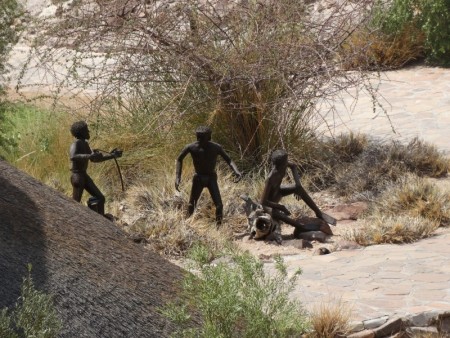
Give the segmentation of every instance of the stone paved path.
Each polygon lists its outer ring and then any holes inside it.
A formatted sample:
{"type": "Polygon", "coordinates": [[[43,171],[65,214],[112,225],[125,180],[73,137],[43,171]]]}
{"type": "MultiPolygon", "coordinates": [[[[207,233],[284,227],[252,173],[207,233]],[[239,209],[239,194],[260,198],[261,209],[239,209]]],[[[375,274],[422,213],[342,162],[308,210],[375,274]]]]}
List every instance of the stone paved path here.
{"type": "Polygon", "coordinates": [[[375,113],[373,111],[370,96],[366,94],[360,95],[354,109],[350,112],[355,97],[347,94],[341,102],[337,100],[331,103],[336,106],[339,116],[334,118],[330,115],[325,117],[331,132],[335,134],[351,131],[365,133],[386,139],[395,139],[405,141],[409,140],[416,136],[435,145],[446,154],[450,156],[450,69],[446,69],[434,67],[416,66],[396,71],[392,71],[383,73],[379,82],[380,102],[386,110],[388,116],[378,107],[375,113]]]}
{"type": "MultiPolygon", "coordinates": [[[[323,256],[299,255],[284,257],[286,263],[292,273],[300,267],[303,271],[293,295],[299,299],[308,309],[312,309],[323,304],[341,302],[352,309],[352,321],[366,321],[398,316],[403,317],[428,311],[436,310],[441,312],[445,310],[450,311],[450,242],[450,231],[413,244],[401,245],[379,245],[367,247],[363,249],[339,251],[323,256]]],[[[274,269],[273,263],[269,263],[265,265],[270,270],[274,269]]]]}
{"type": "MultiPolygon", "coordinates": [[[[304,271],[293,294],[309,309],[325,304],[341,301],[344,305],[352,308],[352,319],[356,324],[381,325],[389,318],[412,316],[429,312],[437,312],[450,311],[450,229],[444,229],[440,234],[413,244],[401,245],[378,245],[355,250],[338,251],[324,256],[298,255],[284,257],[289,269],[292,274],[298,267],[304,271]]],[[[344,104],[335,101],[342,118],[338,120],[328,117],[330,131],[335,134],[345,131],[358,131],[383,138],[407,141],[416,136],[435,145],[446,154],[450,156],[450,69],[430,68],[420,66],[383,74],[380,90],[391,121],[382,113],[374,114],[372,110],[369,95],[361,96],[351,115],[346,110],[345,105],[349,106],[352,100],[351,96],[343,99],[344,104]]],[[[269,262],[266,266],[269,271],[275,267],[269,262]]]]}

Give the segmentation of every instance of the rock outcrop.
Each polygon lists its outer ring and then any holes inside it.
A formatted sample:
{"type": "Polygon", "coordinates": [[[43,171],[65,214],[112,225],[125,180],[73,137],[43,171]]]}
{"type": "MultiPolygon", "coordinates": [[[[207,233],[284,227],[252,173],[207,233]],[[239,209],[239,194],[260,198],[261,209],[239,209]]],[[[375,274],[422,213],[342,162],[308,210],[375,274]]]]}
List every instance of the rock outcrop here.
{"type": "Polygon", "coordinates": [[[62,337],[168,337],[175,326],[158,312],[172,295],[183,273],[181,269],[132,241],[110,221],[63,195],[49,188],[1,160],[0,161],[0,308],[12,306],[19,295],[23,277],[27,275],[27,264],[32,263],[32,276],[37,288],[54,296],[55,306],[63,322],[62,337]]]}

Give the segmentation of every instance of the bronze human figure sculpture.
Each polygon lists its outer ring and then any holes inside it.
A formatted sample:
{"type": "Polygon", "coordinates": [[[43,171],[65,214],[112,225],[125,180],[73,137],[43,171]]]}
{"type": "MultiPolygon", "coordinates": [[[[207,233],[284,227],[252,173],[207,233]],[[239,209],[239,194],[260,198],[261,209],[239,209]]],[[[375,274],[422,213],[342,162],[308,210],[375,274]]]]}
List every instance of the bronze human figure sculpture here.
{"type": "Polygon", "coordinates": [[[216,208],[216,221],[217,225],[221,224],[223,216],[223,207],[215,169],[218,155],[220,155],[230,167],[239,180],[242,177],[236,165],[220,145],[211,141],[211,129],[205,126],[201,126],[196,129],[197,142],[186,145],[177,158],[176,167],[176,176],[175,187],[179,192],[179,187],[181,180],[182,166],[183,160],[187,154],[191,154],[193,161],[195,172],[192,181],[192,186],[189,200],[188,211],[188,216],[192,215],[202,191],[205,187],[208,189],[216,208]]]}
{"type": "Polygon", "coordinates": [[[337,221],[321,211],[301,185],[300,182],[298,170],[296,165],[288,161],[288,154],[283,150],[276,150],[271,154],[272,169],[266,180],[264,190],[260,202],[264,209],[271,214],[273,219],[281,221],[296,227],[297,231],[307,231],[320,230],[328,234],[333,235],[327,223],[335,225],[337,221]],[[318,218],[326,221],[321,224],[304,224],[297,220],[290,217],[290,212],[284,205],[279,203],[282,198],[293,193],[297,199],[302,199],[315,213],[318,218]],[[281,185],[283,179],[286,174],[287,168],[290,168],[294,177],[295,184],[285,185],[281,185]]]}
{"type": "Polygon", "coordinates": [[[71,176],[71,182],[73,189],[72,198],[80,203],[84,189],[95,199],[96,205],[96,210],[99,214],[104,215],[104,210],[105,198],[104,196],[87,173],[88,163],[89,161],[96,162],[102,162],[110,159],[117,158],[122,156],[122,151],[118,150],[114,150],[108,155],[104,155],[99,151],[95,149],[92,151],[87,141],[90,137],[88,126],[85,121],[80,121],[73,123],[70,129],[71,133],[76,139],[70,146],[71,176]]]}

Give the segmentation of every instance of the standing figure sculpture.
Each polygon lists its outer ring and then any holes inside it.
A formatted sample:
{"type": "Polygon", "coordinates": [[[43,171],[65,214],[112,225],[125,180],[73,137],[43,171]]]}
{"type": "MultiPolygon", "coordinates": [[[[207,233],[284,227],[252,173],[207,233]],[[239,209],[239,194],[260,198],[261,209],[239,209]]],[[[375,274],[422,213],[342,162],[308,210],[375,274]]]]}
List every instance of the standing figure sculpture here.
{"type": "Polygon", "coordinates": [[[85,121],[79,121],[74,123],[73,123],[70,129],[71,133],[76,139],[70,146],[71,176],[71,183],[73,188],[73,192],[72,196],[75,201],[80,202],[82,197],[83,191],[86,190],[92,197],[96,205],[95,209],[99,214],[104,215],[104,210],[105,198],[104,196],[87,173],[88,163],[89,161],[96,162],[102,162],[110,159],[117,158],[122,156],[122,151],[118,150],[114,150],[108,155],[104,155],[96,149],[92,151],[87,141],[90,137],[88,126],[85,121]]]}
{"type": "Polygon", "coordinates": [[[301,185],[298,170],[296,165],[288,161],[288,154],[283,150],[276,150],[271,154],[272,169],[266,180],[264,190],[260,202],[266,212],[270,213],[273,219],[278,221],[282,221],[295,227],[298,232],[307,231],[320,230],[326,234],[333,235],[327,223],[334,225],[336,224],[336,220],[321,211],[301,185]],[[290,217],[290,212],[285,206],[279,203],[282,198],[293,193],[297,200],[302,199],[314,212],[319,219],[324,220],[323,224],[304,224],[297,220],[290,217]],[[295,184],[285,185],[281,185],[283,179],[286,174],[287,168],[291,169],[294,178],[295,184]]]}
{"type": "Polygon", "coordinates": [[[218,155],[220,155],[230,167],[239,180],[242,177],[236,165],[220,145],[211,141],[211,129],[205,126],[201,126],[196,129],[197,142],[186,145],[177,158],[176,167],[176,176],[175,187],[178,192],[181,180],[182,166],[183,160],[187,154],[191,154],[193,161],[195,172],[192,181],[192,186],[189,200],[188,211],[188,216],[192,215],[202,191],[205,187],[208,189],[216,208],[216,221],[217,225],[221,224],[223,216],[223,207],[215,169],[218,155]]]}

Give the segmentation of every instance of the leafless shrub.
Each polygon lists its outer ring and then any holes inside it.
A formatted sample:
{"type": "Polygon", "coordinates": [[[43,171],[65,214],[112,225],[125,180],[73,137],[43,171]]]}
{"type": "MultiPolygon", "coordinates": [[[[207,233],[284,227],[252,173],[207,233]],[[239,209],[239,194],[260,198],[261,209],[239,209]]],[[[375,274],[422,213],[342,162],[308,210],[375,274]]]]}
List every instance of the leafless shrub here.
{"type": "MultiPolygon", "coordinates": [[[[126,115],[135,115],[133,106],[143,108],[148,100],[145,118],[156,122],[153,127],[166,132],[180,125],[186,127],[191,119],[216,126],[216,136],[226,147],[247,160],[249,166],[260,165],[274,148],[282,147],[299,155],[313,135],[311,128],[311,117],[325,112],[318,112],[315,106],[318,99],[327,100],[348,87],[357,87],[364,82],[369,83],[367,74],[358,71],[346,72],[347,56],[338,51],[356,28],[364,21],[363,14],[371,2],[337,1],[326,10],[319,13],[313,11],[310,3],[292,0],[240,1],[146,1],[142,0],[122,1],[80,0],[61,8],[59,18],[40,23],[40,35],[36,40],[35,54],[57,79],[55,95],[69,90],[70,94],[91,93],[90,109],[101,117],[119,112],[126,115]]],[[[352,57],[365,51],[362,46],[352,51],[352,57]]]]}

